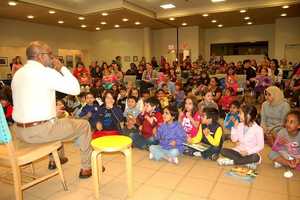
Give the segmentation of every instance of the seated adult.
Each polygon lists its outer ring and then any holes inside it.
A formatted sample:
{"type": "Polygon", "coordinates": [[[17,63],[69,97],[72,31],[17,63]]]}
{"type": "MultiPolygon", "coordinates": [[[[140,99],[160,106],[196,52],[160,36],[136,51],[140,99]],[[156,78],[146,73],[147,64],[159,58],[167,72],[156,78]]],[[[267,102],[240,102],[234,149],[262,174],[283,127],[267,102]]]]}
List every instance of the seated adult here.
{"type": "Polygon", "coordinates": [[[91,164],[91,157],[92,149],[90,145],[91,139],[91,131],[90,126],[87,120],[66,118],[58,119],[56,115],[56,106],[55,91],[66,93],[72,95],[78,95],[80,91],[79,83],[75,77],[70,72],[59,60],[53,57],[51,48],[44,42],[34,41],[26,48],[27,63],[19,70],[15,74],[12,81],[12,93],[14,105],[13,118],[16,123],[13,128],[18,138],[28,143],[46,143],[54,141],[73,139],[78,138],[81,155],[81,169],[79,175],[80,178],[87,178],[92,175],[91,164]]]}
{"type": "Polygon", "coordinates": [[[96,129],[97,129],[93,134],[93,138],[95,138],[108,135],[117,135],[121,132],[121,128],[120,124],[123,120],[124,119],[122,110],[114,103],[116,102],[113,96],[113,92],[109,90],[106,90],[103,96],[104,102],[104,103],[100,108],[97,114],[98,114],[96,125],[96,129]]]}
{"type": "Polygon", "coordinates": [[[273,140],[277,134],[283,126],[284,122],[284,119],[286,115],[290,110],[290,106],[286,100],[285,100],[283,92],[277,87],[275,86],[271,86],[266,89],[265,90],[265,95],[266,101],[262,104],[261,113],[261,127],[262,127],[267,138],[267,143],[272,146],[273,140]]]}

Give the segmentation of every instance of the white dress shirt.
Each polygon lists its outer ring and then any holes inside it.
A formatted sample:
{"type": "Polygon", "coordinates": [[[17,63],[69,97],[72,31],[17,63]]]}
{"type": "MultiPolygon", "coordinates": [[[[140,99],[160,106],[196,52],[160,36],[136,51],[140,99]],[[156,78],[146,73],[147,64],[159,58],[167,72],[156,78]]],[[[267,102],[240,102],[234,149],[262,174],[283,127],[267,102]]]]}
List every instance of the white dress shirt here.
{"type": "Polygon", "coordinates": [[[12,90],[13,101],[14,107],[12,116],[15,121],[21,123],[27,123],[46,120],[56,117],[56,100],[55,91],[57,91],[68,94],[73,95],[78,95],[80,92],[80,87],[78,81],[66,67],[62,67],[60,73],[54,69],[45,66],[38,62],[31,60],[29,60],[22,68],[18,70],[14,76],[11,84],[12,90]]]}

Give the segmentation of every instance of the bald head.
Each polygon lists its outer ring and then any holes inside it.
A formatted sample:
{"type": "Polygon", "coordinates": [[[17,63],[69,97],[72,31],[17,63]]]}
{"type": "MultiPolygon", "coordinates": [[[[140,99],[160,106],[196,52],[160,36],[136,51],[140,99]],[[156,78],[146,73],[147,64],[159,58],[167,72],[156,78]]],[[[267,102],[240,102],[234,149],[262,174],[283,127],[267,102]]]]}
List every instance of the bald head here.
{"type": "Polygon", "coordinates": [[[28,60],[36,60],[38,55],[42,53],[48,53],[50,49],[50,48],[46,43],[39,41],[35,41],[30,43],[26,50],[26,55],[28,60]]]}

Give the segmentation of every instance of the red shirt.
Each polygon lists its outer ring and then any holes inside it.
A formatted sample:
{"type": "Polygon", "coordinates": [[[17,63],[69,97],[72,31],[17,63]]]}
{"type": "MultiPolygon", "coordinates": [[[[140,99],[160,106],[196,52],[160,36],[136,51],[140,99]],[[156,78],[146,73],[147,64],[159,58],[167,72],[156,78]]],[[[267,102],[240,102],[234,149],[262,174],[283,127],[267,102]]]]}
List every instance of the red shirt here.
{"type": "Polygon", "coordinates": [[[151,114],[147,113],[143,114],[139,114],[138,118],[138,122],[141,126],[142,124],[142,128],[141,132],[144,138],[149,138],[153,136],[154,132],[153,133],[154,128],[158,128],[163,122],[162,114],[159,112],[155,112],[151,114]],[[153,123],[151,124],[146,118],[146,116],[153,117],[155,119],[153,123]]]}

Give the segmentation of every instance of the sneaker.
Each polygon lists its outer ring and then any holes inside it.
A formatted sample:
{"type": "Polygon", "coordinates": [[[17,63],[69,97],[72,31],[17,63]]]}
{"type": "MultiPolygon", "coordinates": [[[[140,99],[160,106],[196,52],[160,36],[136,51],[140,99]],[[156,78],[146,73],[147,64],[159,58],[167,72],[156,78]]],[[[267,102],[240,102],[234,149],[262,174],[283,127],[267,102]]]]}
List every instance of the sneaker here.
{"type": "Polygon", "coordinates": [[[221,166],[233,165],[234,163],[234,161],[230,159],[226,158],[219,158],[218,160],[217,158],[217,163],[221,166]]]}
{"type": "Polygon", "coordinates": [[[150,151],[149,155],[149,159],[151,160],[155,157],[154,156],[150,151]]]}
{"type": "Polygon", "coordinates": [[[282,166],[283,165],[277,162],[274,162],[274,168],[281,168],[282,166]]]}
{"type": "Polygon", "coordinates": [[[172,159],[172,163],[177,164],[179,163],[178,157],[173,157],[172,159]]]}
{"type": "Polygon", "coordinates": [[[197,157],[201,157],[201,152],[197,151],[192,154],[197,157]]]}
{"type": "Polygon", "coordinates": [[[246,164],[245,166],[250,169],[255,170],[257,167],[257,163],[249,163],[251,164],[246,164]]]}

